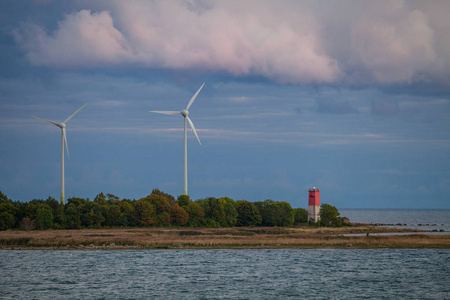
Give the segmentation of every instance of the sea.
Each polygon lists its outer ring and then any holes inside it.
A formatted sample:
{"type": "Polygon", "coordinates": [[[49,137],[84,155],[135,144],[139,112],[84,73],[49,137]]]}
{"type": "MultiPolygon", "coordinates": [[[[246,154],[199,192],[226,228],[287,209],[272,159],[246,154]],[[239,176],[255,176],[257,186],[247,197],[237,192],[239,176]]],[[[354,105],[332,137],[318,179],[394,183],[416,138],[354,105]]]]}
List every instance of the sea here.
{"type": "MultiPolygon", "coordinates": [[[[0,250],[0,299],[450,299],[450,249],[299,249],[187,250],[93,250],[89,251],[51,250],[0,250]]],[[[448,227],[448,210],[441,221],[436,221],[437,217],[428,221],[427,213],[409,211],[409,215],[418,213],[424,218],[410,224],[443,224],[448,227]]],[[[395,219],[374,219],[372,223],[408,223],[408,211],[399,210],[395,219]],[[399,221],[399,215],[405,218],[399,221]]],[[[360,222],[372,222],[365,210],[342,210],[341,214],[353,220],[350,213],[355,212],[354,218],[361,217],[360,222]]],[[[435,210],[431,213],[441,217],[441,211],[435,210]]],[[[376,210],[371,210],[373,216],[380,213],[376,210]]]]}
{"type": "Polygon", "coordinates": [[[430,209],[426,210],[422,209],[339,209],[340,215],[349,218],[350,222],[357,223],[379,224],[383,226],[403,228],[407,228],[436,231],[443,231],[450,234],[450,209],[430,209]]]}

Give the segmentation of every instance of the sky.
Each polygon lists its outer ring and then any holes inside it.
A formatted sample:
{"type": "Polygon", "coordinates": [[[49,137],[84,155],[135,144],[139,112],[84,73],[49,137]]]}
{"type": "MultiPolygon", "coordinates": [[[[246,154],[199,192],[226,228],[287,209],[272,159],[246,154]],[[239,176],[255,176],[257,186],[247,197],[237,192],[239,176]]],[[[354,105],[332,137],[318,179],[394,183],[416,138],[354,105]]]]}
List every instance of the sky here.
{"type": "Polygon", "coordinates": [[[321,202],[341,208],[414,208],[450,209],[450,1],[166,1],[53,1],[49,0],[19,1],[0,1],[0,190],[14,201],[53,198],[60,199],[61,130],[53,125],[33,119],[30,114],[60,123],[84,104],[89,104],[66,124],[70,158],[65,158],[65,197],[93,198],[101,192],[131,199],[146,197],[155,187],[177,197],[183,191],[183,117],[154,114],[150,110],[182,110],[202,84],[206,84],[189,110],[202,144],[198,143],[192,131],[188,131],[188,170],[189,194],[192,199],[227,196],[237,200],[262,201],[269,199],[288,202],[294,207],[307,208],[308,188],[320,188],[321,202]]]}

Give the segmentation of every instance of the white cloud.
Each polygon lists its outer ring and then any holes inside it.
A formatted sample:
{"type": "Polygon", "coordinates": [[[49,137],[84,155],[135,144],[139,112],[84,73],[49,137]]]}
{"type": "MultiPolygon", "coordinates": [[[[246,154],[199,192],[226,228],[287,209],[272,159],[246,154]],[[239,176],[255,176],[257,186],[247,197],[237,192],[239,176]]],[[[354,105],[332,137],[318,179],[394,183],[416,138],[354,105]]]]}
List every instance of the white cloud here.
{"type": "Polygon", "coordinates": [[[406,11],[399,9],[394,12],[383,15],[378,15],[370,16],[358,21],[351,33],[352,46],[355,53],[363,66],[367,68],[377,81],[381,83],[400,82],[411,82],[417,74],[426,70],[428,66],[433,65],[436,60],[436,54],[434,48],[434,31],[430,26],[427,16],[422,12],[416,10],[412,11],[406,11]]]}
{"type": "Polygon", "coordinates": [[[33,24],[24,24],[14,33],[16,40],[26,52],[27,57],[32,64],[60,68],[136,66],[148,68],[195,69],[204,72],[226,72],[239,76],[261,76],[280,83],[304,84],[319,83],[409,83],[419,81],[435,81],[446,84],[450,82],[449,62],[450,58],[448,33],[450,29],[450,23],[440,11],[449,9],[449,4],[442,2],[433,2],[426,6],[419,2],[387,1],[365,2],[323,2],[287,1],[281,3],[274,1],[216,1],[212,2],[192,1],[116,1],[96,2],[98,13],[84,10],[65,16],[54,32],[47,33],[45,29],[33,24]]]}
{"type": "Polygon", "coordinates": [[[22,24],[21,29],[14,32],[15,37],[25,50],[28,59],[32,64],[63,68],[72,67],[93,67],[111,64],[116,64],[117,60],[130,59],[131,57],[126,41],[122,35],[113,25],[113,20],[108,12],[92,13],[88,10],[83,10],[74,14],[66,16],[64,20],[58,23],[58,29],[50,35],[46,33],[44,29],[36,25],[26,23],[22,24]]]}

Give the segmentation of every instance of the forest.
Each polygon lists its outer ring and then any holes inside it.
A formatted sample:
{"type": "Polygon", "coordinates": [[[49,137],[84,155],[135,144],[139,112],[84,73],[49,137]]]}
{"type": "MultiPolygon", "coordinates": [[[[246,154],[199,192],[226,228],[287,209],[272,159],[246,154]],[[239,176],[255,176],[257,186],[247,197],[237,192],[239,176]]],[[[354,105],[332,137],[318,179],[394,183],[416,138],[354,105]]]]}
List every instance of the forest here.
{"type": "MultiPolygon", "coordinates": [[[[45,200],[41,199],[35,199],[28,202],[13,201],[0,191],[0,230],[15,229],[30,230],[100,228],[153,227],[232,227],[236,226],[247,227],[263,226],[272,227],[278,226],[283,227],[303,224],[307,224],[307,210],[300,208],[293,209],[288,202],[275,201],[268,199],[264,201],[252,202],[241,200],[236,201],[227,197],[218,198],[210,197],[193,201],[188,196],[182,195],[177,198],[154,188],[151,194],[138,200],[122,199],[114,195],[100,193],[92,200],[74,197],[68,199],[64,206],[54,198],[49,197],[45,200]]],[[[310,222],[309,226],[342,226],[338,211],[335,207],[328,204],[321,204],[321,220],[316,224],[310,222]]]]}

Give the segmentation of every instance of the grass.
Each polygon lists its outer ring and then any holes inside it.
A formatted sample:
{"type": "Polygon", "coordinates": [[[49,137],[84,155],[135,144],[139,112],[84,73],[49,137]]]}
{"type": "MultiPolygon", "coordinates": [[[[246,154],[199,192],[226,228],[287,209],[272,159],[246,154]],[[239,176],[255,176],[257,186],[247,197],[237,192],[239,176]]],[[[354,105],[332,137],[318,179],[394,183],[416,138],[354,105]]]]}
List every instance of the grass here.
{"type": "Polygon", "coordinates": [[[313,228],[305,226],[297,228],[274,228],[270,227],[256,228],[244,228],[240,227],[228,228],[147,228],[125,229],[98,229],[27,231],[0,231],[0,249],[29,249],[33,248],[44,249],[179,249],[207,249],[258,248],[450,248],[450,235],[433,235],[417,234],[401,236],[376,236],[375,233],[388,232],[403,232],[409,229],[399,229],[362,226],[356,227],[331,228],[313,228]],[[341,236],[347,233],[370,233],[370,236],[341,236]],[[321,229],[322,233],[317,232],[321,229]]]}

